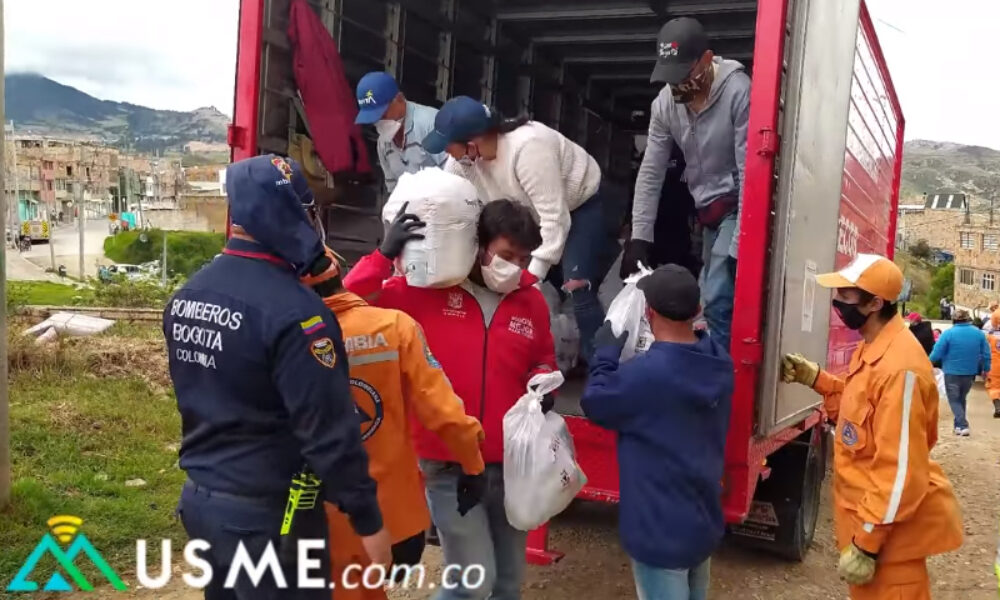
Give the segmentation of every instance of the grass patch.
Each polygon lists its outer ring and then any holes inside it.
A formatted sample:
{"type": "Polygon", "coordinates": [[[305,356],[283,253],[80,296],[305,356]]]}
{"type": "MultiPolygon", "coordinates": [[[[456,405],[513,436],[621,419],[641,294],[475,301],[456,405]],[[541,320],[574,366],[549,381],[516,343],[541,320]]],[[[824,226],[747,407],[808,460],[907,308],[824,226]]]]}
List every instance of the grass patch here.
{"type": "Polygon", "coordinates": [[[168,275],[189,277],[222,250],[225,240],[225,234],[215,233],[180,231],[165,231],[157,229],[144,231],[129,231],[105,238],[104,249],[106,255],[117,263],[138,264],[159,260],[162,256],[163,236],[167,235],[167,257],[168,275]],[[144,235],[146,241],[141,240],[144,235]]]}
{"type": "Polygon", "coordinates": [[[43,281],[13,281],[7,280],[7,293],[9,297],[8,306],[12,301],[17,305],[53,305],[62,306],[75,304],[78,299],[87,297],[89,291],[85,289],[79,289],[75,286],[43,281]]]}
{"type": "MultiPolygon", "coordinates": [[[[0,590],[5,588],[47,529],[46,520],[55,515],[76,515],[84,520],[82,530],[108,562],[127,582],[134,568],[136,538],[170,538],[179,543],[187,537],[173,513],[185,474],[176,466],[181,421],[173,397],[155,379],[165,379],[165,372],[153,377],[147,371],[166,371],[161,341],[109,335],[40,347],[11,335],[10,411],[13,472],[12,503],[0,513],[0,590]],[[125,487],[126,480],[140,478],[148,483],[142,487],[125,487]]],[[[99,586],[105,583],[97,570],[83,560],[77,562],[90,582],[99,586]]],[[[41,562],[33,579],[43,585],[55,567],[54,561],[41,562]]],[[[143,337],[150,335],[148,328],[131,327],[143,337]]]]}

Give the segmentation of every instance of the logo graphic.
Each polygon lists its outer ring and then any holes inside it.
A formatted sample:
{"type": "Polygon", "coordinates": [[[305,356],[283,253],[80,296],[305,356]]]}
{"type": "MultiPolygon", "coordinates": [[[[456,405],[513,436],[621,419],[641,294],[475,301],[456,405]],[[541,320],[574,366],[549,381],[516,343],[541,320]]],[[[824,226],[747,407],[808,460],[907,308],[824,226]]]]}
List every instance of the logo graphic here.
{"type": "MultiPolygon", "coordinates": [[[[34,592],[39,590],[39,583],[29,579],[39,560],[48,553],[57,561],[59,567],[81,591],[93,591],[93,586],[74,564],[74,559],[82,552],[115,589],[121,591],[128,588],[94,547],[85,535],[78,530],[83,521],[78,517],[66,515],[57,515],[46,521],[51,531],[43,536],[7,588],[7,592],[34,592]],[[64,551],[62,545],[70,544],[64,551]]],[[[55,592],[74,591],[73,587],[59,571],[53,573],[41,590],[55,592]]]]}
{"type": "Polygon", "coordinates": [[[311,342],[310,350],[314,357],[324,366],[332,369],[336,363],[336,357],[332,340],[327,337],[311,342]]]}
{"type": "Polygon", "coordinates": [[[858,433],[856,427],[852,423],[848,422],[844,426],[842,432],[842,441],[847,446],[854,446],[858,441],[858,433]]]}
{"type": "Polygon", "coordinates": [[[455,292],[450,292],[447,299],[447,306],[452,309],[461,309],[463,305],[463,297],[461,293],[455,292]]]}
{"type": "Polygon", "coordinates": [[[325,324],[320,316],[315,316],[305,321],[300,322],[300,327],[306,335],[310,335],[325,328],[325,324]]]}
{"type": "Polygon", "coordinates": [[[363,98],[359,99],[358,102],[360,106],[373,105],[377,103],[372,90],[368,90],[365,94],[363,98]]]}
{"type": "MultiPolygon", "coordinates": [[[[425,358],[430,366],[436,369],[440,369],[441,365],[433,355],[425,338],[422,330],[418,325],[417,332],[421,342],[425,358]]],[[[460,295],[458,299],[461,299],[460,295]]]]}
{"type": "Polygon", "coordinates": [[[380,426],[384,417],[384,410],[382,398],[376,389],[366,381],[351,377],[352,395],[360,418],[362,442],[372,436],[380,426]]]}
{"type": "Polygon", "coordinates": [[[293,171],[291,165],[281,157],[274,157],[271,161],[272,163],[278,170],[286,181],[291,181],[293,175],[293,171]]]}
{"type": "Polygon", "coordinates": [[[677,42],[661,42],[658,47],[658,53],[660,58],[665,59],[672,56],[677,56],[679,52],[679,48],[677,42]]]}

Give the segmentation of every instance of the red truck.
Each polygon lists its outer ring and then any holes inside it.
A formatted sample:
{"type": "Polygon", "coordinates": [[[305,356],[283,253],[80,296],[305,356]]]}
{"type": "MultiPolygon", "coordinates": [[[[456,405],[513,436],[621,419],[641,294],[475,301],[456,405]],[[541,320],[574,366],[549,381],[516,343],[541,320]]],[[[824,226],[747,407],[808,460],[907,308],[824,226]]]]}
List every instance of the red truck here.
{"type": "MultiPolygon", "coordinates": [[[[740,244],[731,345],[736,381],[722,488],[725,515],[733,535],[792,559],[802,559],[813,539],[829,446],[817,395],[801,387],[779,384],[780,355],[791,350],[826,359],[826,369],[844,371],[858,339],[830,310],[829,295],[816,287],[814,274],[841,267],[860,251],[893,256],[901,163],[904,119],[864,0],[603,0],[308,0],[338,44],[351,85],[367,70],[392,72],[410,100],[434,106],[459,93],[477,97],[508,114],[527,112],[582,144],[600,163],[606,178],[628,179],[637,137],[647,133],[650,103],[659,90],[649,83],[657,31],[670,17],[692,16],[704,23],[717,55],[742,61],[753,75],[740,244]]],[[[235,110],[230,136],[234,161],[267,152],[283,154],[309,131],[293,77],[287,27],[290,0],[241,0],[235,110]]],[[[380,211],[384,196],[379,182],[337,181],[320,197],[330,245],[351,261],[377,247],[383,232],[380,211]]],[[[575,441],[580,464],[590,480],[580,499],[614,503],[619,499],[615,435],[588,422],[573,406],[562,406],[575,441]]],[[[547,564],[561,556],[547,546],[547,525],[529,535],[529,559],[547,564]]]]}

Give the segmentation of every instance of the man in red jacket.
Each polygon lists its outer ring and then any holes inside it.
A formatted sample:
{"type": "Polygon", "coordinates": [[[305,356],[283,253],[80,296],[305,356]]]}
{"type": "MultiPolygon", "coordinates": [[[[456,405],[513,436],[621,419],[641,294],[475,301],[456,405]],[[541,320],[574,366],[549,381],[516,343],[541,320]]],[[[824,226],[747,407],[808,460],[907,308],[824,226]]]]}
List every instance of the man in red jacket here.
{"type": "MultiPolygon", "coordinates": [[[[435,600],[476,599],[518,600],[525,566],[526,532],[514,529],[507,521],[504,507],[502,418],[523,394],[532,375],[555,370],[556,362],[548,307],[533,275],[525,271],[533,252],[541,243],[541,233],[528,207],[504,199],[486,204],[478,224],[479,256],[466,282],[450,288],[436,289],[410,287],[403,276],[393,276],[393,263],[408,240],[421,237],[419,230],[424,224],[415,216],[401,211],[388,230],[380,249],[360,260],[343,281],[346,288],[378,306],[402,310],[414,318],[424,330],[431,353],[440,363],[458,396],[464,401],[466,413],[481,421],[486,437],[481,451],[487,466],[483,476],[464,476],[457,460],[434,434],[420,428],[416,435],[417,449],[425,479],[432,518],[440,536],[446,564],[484,566],[484,583],[476,589],[462,588],[461,571],[448,571],[454,589],[441,589],[435,600]],[[462,499],[475,486],[486,488],[481,503],[464,512],[462,499]]],[[[550,398],[542,409],[552,408],[550,398]]]]}

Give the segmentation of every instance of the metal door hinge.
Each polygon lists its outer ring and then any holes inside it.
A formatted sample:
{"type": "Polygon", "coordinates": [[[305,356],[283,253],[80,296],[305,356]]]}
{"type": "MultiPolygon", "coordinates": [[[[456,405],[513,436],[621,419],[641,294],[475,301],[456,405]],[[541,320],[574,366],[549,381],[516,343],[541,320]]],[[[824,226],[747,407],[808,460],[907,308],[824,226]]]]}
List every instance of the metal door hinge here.
{"type": "Polygon", "coordinates": [[[769,157],[773,156],[777,153],[779,146],[779,139],[780,137],[776,132],[769,128],[763,128],[759,131],[760,139],[760,145],[757,151],[758,154],[765,157],[769,157]]]}

